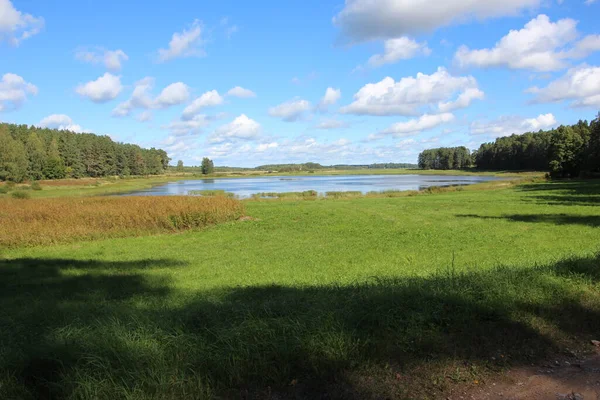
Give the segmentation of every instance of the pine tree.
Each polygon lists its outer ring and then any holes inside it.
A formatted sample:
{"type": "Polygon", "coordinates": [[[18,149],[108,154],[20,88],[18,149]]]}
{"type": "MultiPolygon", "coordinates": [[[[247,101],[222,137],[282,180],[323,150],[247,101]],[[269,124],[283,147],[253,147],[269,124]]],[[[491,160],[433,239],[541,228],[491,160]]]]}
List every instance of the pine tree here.
{"type": "Polygon", "coordinates": [[[28,173],[28,177],[33,180],[39,180],[44,178],[44,171],[47,158],[44,143],[34,130],[32,131],[27,138],[26,147],[27,155],[29,160],[28,173]]]}
{"type": "Polygon", "coordinates": [[[11,135],[7,127],[0,125],[0,180],[9,180],[15,182],[21,182],[26,179],[29,161],[23,144],[19,140],[15,140],[11,135]]]}

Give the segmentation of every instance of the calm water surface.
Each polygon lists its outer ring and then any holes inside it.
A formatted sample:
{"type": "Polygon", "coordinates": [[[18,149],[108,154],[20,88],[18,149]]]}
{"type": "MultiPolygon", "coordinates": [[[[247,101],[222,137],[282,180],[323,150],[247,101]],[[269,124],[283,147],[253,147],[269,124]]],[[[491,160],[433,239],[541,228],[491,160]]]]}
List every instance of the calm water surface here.
{"type": "Polygon", "coordinates": [[[207,190],[222,190],[233,193],[240,198],[245,198],[257,193],[270,192],[300,192],[310,190],[314,190],[322,194],[329,191],[359,191],[363,193],[374,191],[397,190],[421,190],[431,186],[441,186],[466,185],[501,179],[493,177],[481,176],[453,176],[431,175],[344,175],[342,176],[274,176],[253,178],[184,180],[165,184],[150,189],[133,192],[128,195],[152,196],[171,195],[187,195],[190,191],[207,190]]]}

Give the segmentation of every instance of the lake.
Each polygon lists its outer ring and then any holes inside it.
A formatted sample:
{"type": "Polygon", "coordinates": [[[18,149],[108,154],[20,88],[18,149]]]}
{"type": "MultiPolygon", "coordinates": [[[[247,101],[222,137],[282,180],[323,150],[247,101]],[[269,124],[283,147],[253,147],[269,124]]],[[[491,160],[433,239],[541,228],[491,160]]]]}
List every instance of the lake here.
{"type": "Polygon", "coordinates": [[[489,176],[455,176],[433,175],[343,175],[339,176],[275,176],[248,178],[205,179],[193,180],[183,180],[169,183],[144,190],[133,192],[127,195],[153,196],[176,195],[188,195],[190,191],[215,190],[222,190],[232,193],[241,198],[247,198],[256,193],[271,192],[300,192],[310,190],[314,190],[321,194],[332,191],[359,191],[363,193],[375,191],[397,190],[404,191],[425,189],[432,186],[446,186],[467,185],[489,181],[503,179],[489,176]]]}

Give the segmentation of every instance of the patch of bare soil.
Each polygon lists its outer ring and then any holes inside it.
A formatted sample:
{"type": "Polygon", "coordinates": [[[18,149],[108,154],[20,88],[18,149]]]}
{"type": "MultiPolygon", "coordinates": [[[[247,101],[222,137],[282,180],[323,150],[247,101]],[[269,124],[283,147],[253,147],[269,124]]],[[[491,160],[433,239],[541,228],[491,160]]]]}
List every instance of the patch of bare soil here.
{"type": "Polygon", "coordinates": [[[545,399],[568,400],[600,400],[600,347],[596,347],[594,353],[584,358],[557,359],[551,362],[535,366],[513,368],[501,376],[486,381],[476,388],[467,390],[459,390],[446,398],[453,400],[471,399],[492,400],[532,400],[545,399]]]}

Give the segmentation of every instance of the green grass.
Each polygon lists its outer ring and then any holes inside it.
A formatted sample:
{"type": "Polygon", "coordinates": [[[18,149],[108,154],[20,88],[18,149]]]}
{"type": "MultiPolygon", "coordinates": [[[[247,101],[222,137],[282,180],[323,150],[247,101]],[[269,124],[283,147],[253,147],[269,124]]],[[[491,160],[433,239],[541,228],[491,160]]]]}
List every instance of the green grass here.
{"type": "Polygon", "coordinates": [[[472,189],[400,198],[346,198],[317,201],[246,201],[246,211],[253,219],[180,234],[106,240],[45,247],[16,249],[0,252],[0,398],[116,399],[239,398],[314,398],[326,393],[332,398],[436,398],[455,384],[468,384],[510,366],[531,364],[569,348],[576,352],[600,332],[600,245],[600,184],[596,182],[556,182],[481,190],[472,189]]]}

